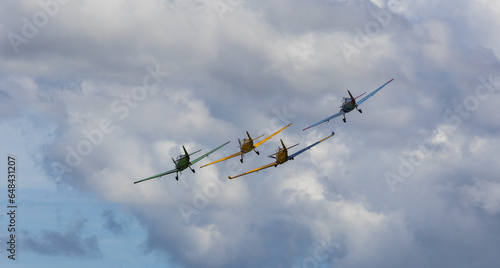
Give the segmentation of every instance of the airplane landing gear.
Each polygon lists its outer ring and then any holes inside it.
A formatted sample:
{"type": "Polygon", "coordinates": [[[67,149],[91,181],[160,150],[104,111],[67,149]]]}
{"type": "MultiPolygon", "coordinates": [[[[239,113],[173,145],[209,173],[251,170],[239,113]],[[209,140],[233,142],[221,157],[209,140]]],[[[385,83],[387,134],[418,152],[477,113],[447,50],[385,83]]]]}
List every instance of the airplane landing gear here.
{"type": "Polygon", "coordinates": [[[356,105],[355,107],[358,112],[361,113],[362,113],[362,110],[357,108],[359,107],[356,105]]]}
{"type": "Polygon", "coordinates": [[[192,172],[195,173],[195,170],[193,168],[189,167],[192,172]]]}
{"type": "Polygon", "coordinates": [[[258,156],[259,155],[260,155],[259,151],[254,150],[258,156]]]}
{"type": "Polygon", "coordinates": [[[344,124],[346,121],[346,119],[344,117],[343,120],[344,124]]]}

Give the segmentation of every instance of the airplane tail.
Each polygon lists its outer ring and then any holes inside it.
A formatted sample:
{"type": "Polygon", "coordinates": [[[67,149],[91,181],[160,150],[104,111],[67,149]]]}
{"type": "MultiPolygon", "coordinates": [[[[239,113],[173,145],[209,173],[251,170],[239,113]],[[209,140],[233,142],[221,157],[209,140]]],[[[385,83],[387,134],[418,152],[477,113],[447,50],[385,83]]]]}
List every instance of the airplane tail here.
{"type": "Polygon", "coordinates": [[[189,154],[184,146],[182,146],[185,154],[186,156],[190,156],[197,153],[201,151],[201,149],[194,152],[190,154],[189,154]]]}
{"type": "Polygon", "coordinates": [[[354,98],[350,91],[348,89],[348,93],[352,101],[353,100],[354,101],[365,94],[367,93],[365,92],[354,98]]]}
{"type": "Polygon", "coordinates": [[[349,95],[352,101],[353,100],[354,102],[355,99],[349,90],[347,90],[349,95]]]}
{"type": "Polygon", "coordinates": [[[263,134],[253,139],[254,141],[258,139],[263,137],[265,135],[263,134]]]}
{"type": "Polygon", "coordinates": [[[287,150],[299,145],[301,143],[297,143],[297,144],[291,146],[287,148],[287,150]]]}
{"type": "Polygon", "coordinates": [[[361,94],[354,99],[357,99],[367,93],[365,92],[361,94]]]}
{"type": "MultiPolygon", "coordinates": [[[[278,145],[278,149],[277,152],[274,153],[270,155],[267,156],[271,158],[276,158],[275,156],[281,149],[278,145]]],[[[287,151],[285,150],[289,149],[287,148],[281,138],[280,141],[283,147],[282,146],[283,150],[287,151]]],[[[295,146],[299,144],[297,144],[295,145],[290,147],[290,148],[295,146]]]]}

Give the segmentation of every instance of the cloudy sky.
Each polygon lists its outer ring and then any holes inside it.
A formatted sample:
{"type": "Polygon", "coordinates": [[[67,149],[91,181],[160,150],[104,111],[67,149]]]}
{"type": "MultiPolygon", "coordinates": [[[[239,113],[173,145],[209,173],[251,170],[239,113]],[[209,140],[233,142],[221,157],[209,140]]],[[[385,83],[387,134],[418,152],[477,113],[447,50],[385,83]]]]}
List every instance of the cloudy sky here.
{"type": "Polygon", "coordinates": [[[7,181],[3,178],[0,216],[1,266],[15,267],[113,267],[493,267],[500,262],[500,119],[500,39],[496,30],[500,28],[500,2],[491,0],[370,0],[258,1],[236,0],[73,1],[68,0],[8,1],[0,3],[0,145],[2,174],[7,174],[7,156],[15,156],[17,170],[16,261],[8,260],[7,243],[8,238],[7,181]],[[186,170],[176,182],[173,175],[136,185],[132,182],[170,169],[183,144],[190,152],[200,149],[205,152],[229,140],[229,144],[195,166],[196,174],[186,170]],[[265,155],[275,152],[282,138],[286,145],[300,144],[293,152],[334,132],[335,136],[287,164],[229,181],[228,177],[271,162],[265,155]],[[335,113],[349,89],[354,95],[373,90],[392,78],[395,80],[362,106],[363,113],[349,112],[346,124],[339,118],[304,132],[303,128],[335,113]],[[236,139],[270,133],[290,123],[294,124],[259,148],[261,155],[249,153],[242,165],[236,158],[200,170],[201,165],[238,151],[236,139]]]}

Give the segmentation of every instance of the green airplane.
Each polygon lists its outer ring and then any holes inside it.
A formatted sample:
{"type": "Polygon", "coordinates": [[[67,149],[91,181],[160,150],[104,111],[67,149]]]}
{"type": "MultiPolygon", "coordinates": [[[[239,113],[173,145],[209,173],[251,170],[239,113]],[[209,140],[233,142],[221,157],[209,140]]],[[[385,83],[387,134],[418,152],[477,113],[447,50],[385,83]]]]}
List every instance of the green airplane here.
{"type": "Polygon", "coordinates": [[[206,157],[229,143],[229,141],[222,145],[199,157],[192,161],[190,161],[190,156],[201,151],[202,150],[199,150],[193,153],[189,154],[185,148],[186,147],[182,146],[184,153],[183,155],[178,156],[176,160],[172,159],[175,165],[175,169],[170,170],[138,181],[135,181],[134,184],[161,177],[175,172],[176,174],[176,179],[178,182],[178,172],[180,172],[188,168],[194,173],[195,173],[195,171],[191,166],[206,157]]]}

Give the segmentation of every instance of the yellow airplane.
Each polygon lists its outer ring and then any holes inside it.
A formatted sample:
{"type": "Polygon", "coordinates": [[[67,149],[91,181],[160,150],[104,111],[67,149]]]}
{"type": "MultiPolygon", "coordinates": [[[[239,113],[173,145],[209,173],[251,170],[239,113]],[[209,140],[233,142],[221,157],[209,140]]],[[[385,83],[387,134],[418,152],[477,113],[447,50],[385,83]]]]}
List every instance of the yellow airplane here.
{"type": "Polygon", "coordinates": [[[265,135],[262,135],[254,139],[253,140],[248,132],[248,130],[246,133],[248,137],[243,140],[243,142],[242,143],[240,139],[238,139],[240,150],[241,151],[231,155],[213,162],[207,164],[200,167],[201,168],[232,158],[237,156],[241,156],[240,162],[243,163],[243,155],[253,150],[259,155],[259,152],[255,150],[258,147],[291,125],[293,124],[291,122],[290,124],[284,127],[278,131],[258,142],[254,144],[254,141],[260,138],[265,135]]]}
{"type": "Polygon", "coordinates": [[[281,139],[280,140],[283,147],[281,148],[279,147],[276,153],[272,155],[268,156],[275,159],[276,159],[276,161],[272,163],[266,165],[247,172],[241,174],[233,177],[229,176],[228,177],[229,179],[233,179],[242,176],[262,170],[273,166],[275,167],[288,161],[288,160],[292,160],[298,155],[318,144],[335,135],[333,131],[332,134],[325,138],[305,148],[304,148],[297,152],[291,155],[288,155],[288,149],[289,149],[298,145],[299,144],[296,144],[287,148],[281,139]]]}

